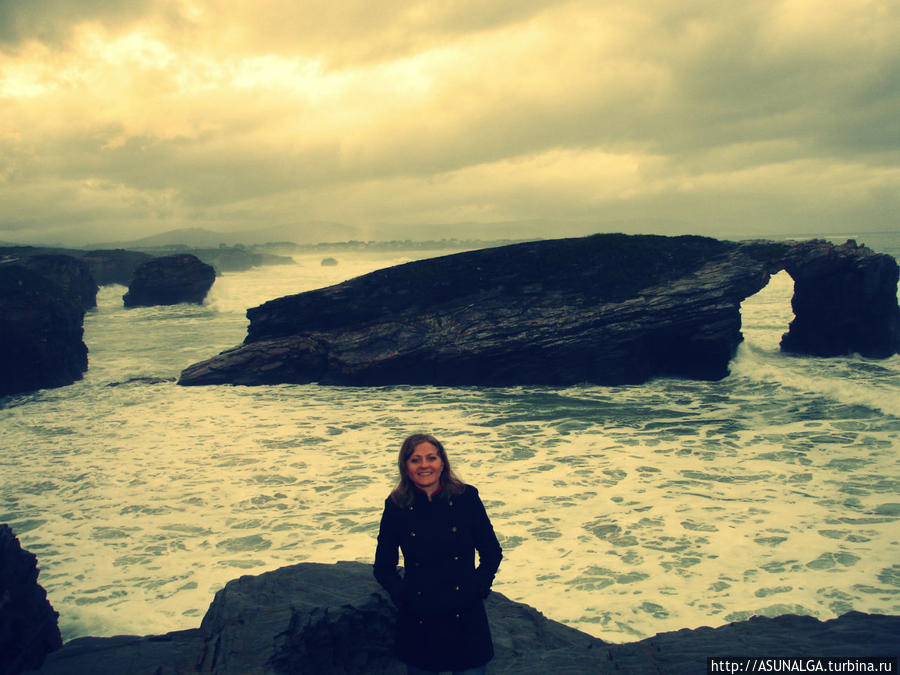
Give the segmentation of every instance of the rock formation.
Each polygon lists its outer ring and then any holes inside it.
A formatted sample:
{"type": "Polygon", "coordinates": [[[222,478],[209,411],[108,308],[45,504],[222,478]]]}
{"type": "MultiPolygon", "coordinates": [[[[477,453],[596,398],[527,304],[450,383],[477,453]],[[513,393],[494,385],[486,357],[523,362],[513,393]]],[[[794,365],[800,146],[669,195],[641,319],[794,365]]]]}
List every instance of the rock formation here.
{"type": "Polygon", "coordinates": [[[603,384],[640,383],[659,375],[713,380],[724,377],[741,338],[740,302],[763,288],[772,274],[784,268],[801,280],[796,320],[784,342],[793,352],[818,353],[819,325],[835,320],[835,294],[828,294],[829,284],[845,289],[839,307],[845,327],[830,338],[831,352],[886,356],[900,349],[900,310],[896,303],[897,265],[891,256],[876,254],[851,242],[838,248],[824,241],[795,243],[758,241],[738,243],[693,236],[673,237],[608,235],[524,243],[422,260],[371,273],[331,287],[273,300],[247,311],[250,323],[244,344],[182,371],[180,385],[304,383],[359,385],[415,384],[460,385],[570,384],[584,382],[603,384]]]}
{"type": "Polygon", "coordinates": [[[856,352],[866,357],[885,358],[897,353],[900,330],[900,313],[897,308],[898,264],[888,255],[875,255],[849,241],[840,247],[826,247],[817,242],[799,243],[790,250],[785,261],[785,268],[795,281],[794,294],[791,302],[795,317],[780,344],[783,351],[825,357],[838,356],[856,352]]]}
{"type": "Polygon", "coordinates": [[[87,348],[83,341],[83,324],[84,312],[79,299],[41,274],[20,265],[0,264],[0,395],[14,394],[70,384],[79,379],[87,368],[87,348]]]}
{"type": "Polygon", "coordinates": [[[295,264],[293,258],[236,245],[213,248],[191,248],[184,246],[176,246],[135,250],[117,249],[87,250],[52,247],[14,246],[0,246],[0,262],[8,260],[22,262],[39,255],[67,255],[83,261],[87,264],[93,278],[100,285],[118,284],[127,286],[133,277],[137,267],[154,257],[161,257],[176,254],[190,254],[213,266],[218,273],[244,271],[258,266],[295,264]]]}
{"type": "Polygon", "coordinates": [[[86,251],[82,250],[52,247],[12,246],[0,247],[0,262],[18,262],[25,265],[32,258],[48,255],[65,255],[84,261],[87,265],[91,275],[96,283],[100,285],[116,284],[127,285],[132,277],[135,270],[140,264],[151,258],[150,254],[119,249],[86,251]]]}
{"type": "Polygon", "coordinates": [[[35,555],[22,549],[19,542],[7,524],[0,524],[0,673],[11,674],[40,667],[48,653],[63,646],[57,623],[58,613],[54,611],[47,598],[45,590],[37,583],[38,573],[35,555]]]}
{"type": "Polygon", "coordinates": [[[141,252],[118,249],[112,250],[98,250],[82,252],[81,257],[88,265],[94,278],[98,284],[103,285],[118,284],[127,286],[133,277],[136,270],[140,265],[151,259],[151,255],[141,252]]]}
{"type": "Polygon", "coordinates": [[[24,265],[48,278],[76,297],[85,311],[97,307],[96,298],[98,290],[98,286],[91,273],[89,267],[84,261],[68,255],[56,255],[48,254],[33,256],[24,261],[24,265]]]}
{"type": "MultiPolygon", "coordinates": [[[[41,675],[100,675],[213,672],[221,675],[331,673],[376,675],[405,673],[405,667],[391,656],[396,610],[372,578],[371,565],[355,562],[332,565],[305,563],[231,581],[217,593],[199,628],[146,637],[78,638],[47,657],[41,675]]],[[[511,601],[495,591],[488,597],[487,607],[496,653],[489,670],[495,674],[598,673],[705,673],[707,655],[843,656],[896,656],[900,642],[900,617],[851,613],[829,621],[790,615],[773,619],[757,618],[716,628],[702,628],[666,633],[633,643],[611,644],[545,618],[531,607],[511,601]]]]}
{"type": "Polygon", "coordinates": [[[202,304],[215,279],[214,267],[200,261],[195,255],[181,254],[150,259],[136,269],[123,300],[126,307],[179,304],[184,303],[202,304]]]}

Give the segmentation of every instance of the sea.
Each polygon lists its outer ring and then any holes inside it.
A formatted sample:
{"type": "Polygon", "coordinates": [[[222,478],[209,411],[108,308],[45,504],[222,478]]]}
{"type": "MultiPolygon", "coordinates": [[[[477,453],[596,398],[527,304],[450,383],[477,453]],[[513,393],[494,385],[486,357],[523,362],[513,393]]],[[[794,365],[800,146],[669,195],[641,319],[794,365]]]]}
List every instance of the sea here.
{"type": "MultiPolygon", "coordinates": [[[[658,379],[638,386],[352,387],[309,385],[180,387],[174,382],[183,368],[242,342],[247,330],[246,309],[273,298],[329,285],[383,267],[444,252],[364,249],[294,252],[294,263],[219,275],[204,304],[125,309],[122,286],[103,286],[83,325],[90,363],[83,380],[69,386],[0,399],[0,518],[38,558],[40,580],[57,612],[64,641],[85,635],[156,634],[198,626],[216,591],[232,579],[302,562],[372,561],[383,501],[397,480],[396,456],[405,435],[430,431],[445,443],[454,471],[479,489],[504,551],[494,590],[536,608],[546,616],[611,642],[628,642],[666,631],[793,613],[828,619],[852,610],[900,615],[900,359],[798,357],[779,353],[778,342],[791,320],[792,279],[783,272],[741,306],[744,340],[721,382],[658,379]],[[338,259],[336,266],[322,266],[325,255],[338,259]]],[[[852,237],[880,252],[900,257],[900,233],[850,234],[824,237],[839,243],[852,237]]]]}

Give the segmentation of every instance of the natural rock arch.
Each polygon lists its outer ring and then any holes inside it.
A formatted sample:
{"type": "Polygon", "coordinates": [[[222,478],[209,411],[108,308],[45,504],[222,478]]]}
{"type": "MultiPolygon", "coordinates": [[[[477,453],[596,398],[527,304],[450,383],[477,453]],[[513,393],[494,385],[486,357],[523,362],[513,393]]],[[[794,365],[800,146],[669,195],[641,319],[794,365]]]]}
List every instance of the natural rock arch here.
{"type": "Polygon", "coordinates": [[[349,385],[423,384],[460,385],[571,384],[581,382],[604,384],[639,383],[660,375],[715,380],[728,375],[728,364],[742,339],[740,303],[764,287],[771,275],[785,268],[795,280],[794,319],[783,341],[784,351],[822,355],[857,353],[872,357],[888,357],[900,348],[900,310],[896,303],[897,263],[891,256],[875,253],[850,241],[839,247],[824,241],[792,242],[752,241],[736,243],[695,236],[672,237],[601,234],[589,237],[531,242],[434,258],[380,270],[330,287],[273,300],[247,311],[250,324],[244,344],[184,370],[180,384],[254,384],[314,382],[349,385]]]}

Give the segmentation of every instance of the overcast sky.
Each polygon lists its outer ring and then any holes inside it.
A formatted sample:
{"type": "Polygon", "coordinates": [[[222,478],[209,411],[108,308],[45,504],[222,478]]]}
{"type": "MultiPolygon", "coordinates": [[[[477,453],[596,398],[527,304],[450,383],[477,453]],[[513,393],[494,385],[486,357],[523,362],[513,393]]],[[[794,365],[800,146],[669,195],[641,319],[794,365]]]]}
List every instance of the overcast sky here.
{"type": "Polygon", "coordinates": [[[896,231],[900,202],[900,4],[895,0],[747,0],[649,0],[562,2],[542,0],[0,0],[0,240],[79,243],[129,239],[177,228],[200,227],[223,232],[296,225],[306,240],[418,238],[555,236],[604,231],[735,234],[896,231]]]}

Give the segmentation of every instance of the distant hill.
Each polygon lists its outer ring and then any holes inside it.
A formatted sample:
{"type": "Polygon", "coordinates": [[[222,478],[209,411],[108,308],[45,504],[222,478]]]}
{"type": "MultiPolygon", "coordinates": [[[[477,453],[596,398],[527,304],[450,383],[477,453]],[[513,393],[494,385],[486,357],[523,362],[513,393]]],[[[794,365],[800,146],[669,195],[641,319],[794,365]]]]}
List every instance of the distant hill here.
{"type": "Polygon", "coordinates": [[[244,243],[228,240],[234,236],[200,228],[184,228],[173,230],[137,239],[126,241],[107,242],[92,244],[88,247],[97,249],[120,248],[137,249],[163,247],[174,245],[182,245],[190,247],[215,247],[222,244],[244,243]]]}
{"type": "Polygon", "coordinates": [[[221,245],[232,246],[240,244],[249,246],[265,244],[271,242],[314,243],[326,237],[330,240],[353,239],[357,233],[355,228],[336,223],[324,222],[312,222],[298,225],[264,227],[258,229],[229,232],[219,232],[201,228],[180,228],[133,240],[106,242],[92,244],[87,248],[113,248],[146,249],[177,245],[181,245],[192,248],[214,248],[221,245]]]}

